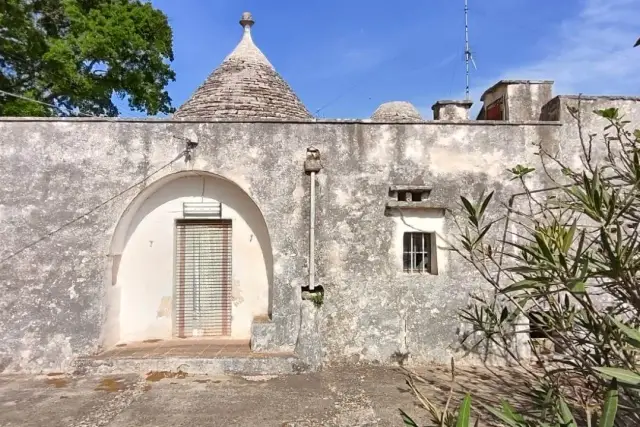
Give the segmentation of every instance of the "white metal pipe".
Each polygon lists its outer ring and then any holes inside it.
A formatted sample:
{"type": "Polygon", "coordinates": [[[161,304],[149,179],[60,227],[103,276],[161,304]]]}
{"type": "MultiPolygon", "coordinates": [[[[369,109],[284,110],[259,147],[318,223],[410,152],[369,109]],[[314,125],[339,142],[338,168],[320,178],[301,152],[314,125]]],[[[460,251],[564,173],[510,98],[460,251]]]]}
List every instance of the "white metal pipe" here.
{"type": "Polygon", "coordinates": [[[311,171],[310,176],[310,213],[309,236],[309,289],[310,291],[314,290],[315,282],[315,178],[316,172],[311,171]]]}

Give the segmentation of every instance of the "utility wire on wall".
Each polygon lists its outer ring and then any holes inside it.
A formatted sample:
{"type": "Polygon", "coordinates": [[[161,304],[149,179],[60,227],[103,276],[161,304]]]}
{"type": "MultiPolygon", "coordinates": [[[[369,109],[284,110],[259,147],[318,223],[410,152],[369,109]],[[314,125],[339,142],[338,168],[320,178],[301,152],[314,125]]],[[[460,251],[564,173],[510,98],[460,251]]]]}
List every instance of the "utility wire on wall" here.
{"type": "Polygon", "coordinates": [[[86,217],[99,209],[127,192],[144,183],[150,178],[170,166],[183,157],[188,161],[191,157],[191,152],[197,144],[191,141],[186,141],[187,148],[181,152],[178,156],[169,162],[130,186],[124,190],[108,199],[102,202],[81,215],[76,217],[30,243],[15,251],[9,255],[0,259],[0,264],[5,262],[52,236],[69,226],[86,217]]]}
{"type": "MultiPolygon", "coordinates": [[[[192,151],[198,144],[186,138],[182,138],[174,135],[174,138],[184,141],[186,145],[186,149],[181,152],[178,156],[152,173],[146,176],[119,193],[99,204],[83,214],[74,218],[48,233],[44,235],[25,246],[19,249],[14,251],[9,255],[0,259],[0,264],[5,262],[52,236],[69,226],[86,217],[127,192],[144,183],[150,178],[173,164],[184,156],[186,161],[191,161],[192,151]]],[[[44,102],[31,98],[2,90],[0,90],[0,94],[2,94],[53,108],[64,113],[69,113],[58,106],[44,102]]],[[[86,117],[97,117],[93,115],[80,112],[76,115],[86,117]]]]}

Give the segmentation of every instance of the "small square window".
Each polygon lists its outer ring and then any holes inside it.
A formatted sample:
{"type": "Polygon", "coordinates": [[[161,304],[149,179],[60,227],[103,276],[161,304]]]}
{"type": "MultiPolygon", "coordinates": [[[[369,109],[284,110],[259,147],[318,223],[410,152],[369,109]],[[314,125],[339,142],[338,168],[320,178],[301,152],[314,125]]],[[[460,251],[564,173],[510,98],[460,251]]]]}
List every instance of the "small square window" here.
{"type": "Polygon", "coordinates": [[[424,273],[437,274],[436,264],[435,235],[432,233],[408,232],[403,235],[403,271],[409,273],[424,273]]]}

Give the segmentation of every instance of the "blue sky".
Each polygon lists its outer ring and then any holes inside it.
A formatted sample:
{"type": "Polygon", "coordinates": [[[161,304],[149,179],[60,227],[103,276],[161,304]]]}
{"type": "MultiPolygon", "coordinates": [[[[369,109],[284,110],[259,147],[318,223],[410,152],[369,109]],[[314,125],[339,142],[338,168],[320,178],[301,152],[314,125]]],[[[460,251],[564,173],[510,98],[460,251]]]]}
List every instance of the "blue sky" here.
{"type": "MultiPolygon", "coordinates": [[[[237,44],[242,34],[238,21],[243,11],[251,11],[256,21],[253,31],[254,41],[298,95],[312,113],[329,118],[367,118],[382,101],[406,100],[415,104],[427,118],[431,117],[430,106],[437,100],[464,97],[464,27],[463,0],[325,0],[321,2],[242,0],[152,0],[153,4],[167,14],[174,33],[175,70],[178,78],[168,88],[175,107],[181,105],[207,76],[237,44]]],[[[640,0],[469,0],[471,45],[478,69],[472,71],[472,99],[478,104],[482,91],[501,78],[556,80],[555,93],[616,94],[639,95],[640,75],[636,70],[640,59],[640,50],[631,47],[640,34],[640,0]]],[[[135,115],[123,108],[122,116],[135,115]]]]}

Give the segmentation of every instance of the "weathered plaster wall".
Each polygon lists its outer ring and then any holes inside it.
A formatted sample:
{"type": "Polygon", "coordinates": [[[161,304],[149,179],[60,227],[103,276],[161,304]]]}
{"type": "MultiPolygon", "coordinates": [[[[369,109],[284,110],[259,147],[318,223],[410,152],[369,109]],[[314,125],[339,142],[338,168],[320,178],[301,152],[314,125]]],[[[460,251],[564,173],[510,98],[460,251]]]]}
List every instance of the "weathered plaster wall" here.
{"type": "Polygon", "coordinates": [[[175,220],[183,218],[182,211],[184,202],[218,201],[222,203],[222,218],[232,220],[232,260],[232,282],[231,337],[249,340],[252,320],[257,316],[268,315],[269,287],[265,257],[259,241],[255,236],[267,232],[260,212],[250,201],[247,195],[233,184],[225,180],[207,175],[178,178],[167,183],[147,197],[134,216],[127,233],[127,241],[119,264],[117,278],[112,293],[114,300],[108,299],[107,303],[119,307],[119,322],[107,322],[107,324],[117,326],[117,330],[105,329],[105,336],[118,337],[114,343],[141,341],[149,339],[172,339],[172,318],[175,265],[175,220]],[[254,231],[250,224],[259,229],[254,231]]]}
{"type": "MultiPolygon", "coordinates": [[[[325,361],[364,360],[389,363],[395,352],[410,352],[414,362],[446,361],[455,351],[459,323],[455,311],[468,302],[468,292],[484,285],[469,267],[443,248],[439,275],[407,275],[398,268],[397,238],[401,231],[397,217],[384,215],[390,184],[420,184],[432,187],[430,202],[454,208],[461,194],[476,198],[483,189],[496,190],[496,200],[504,202],[513,188],[505,169],[517,163],[537,164],[535,143],[545,140],[556,144],[561,129],[554,123],[462,123],[432,122],[390,125],[342,122],[314,123],[211,123],[78,120],[1,120],[0,125],[2,175],[0,221],[1,230],[0,307],[0,355],[3,370],[67,369],[73,357],[97,351],[109,310],[107,294],[113,287],[114,260],[119,254],[112,249],[113,232],[127,207],[143,187],[177,171],[200,170],[217,174],[234,182],[251,197],[263,214],[270,235],[273,259],[271,348],[294,349],[300,322],[300,289],[307,283],[309,180],[302,168],[307,146],[319,148],[324,166],[317,179],[317,282],[326,291],[318,322],[325,361]],[[177,137],[199,141],[193,162],[178,161],[101,208],[9,259],[12,253],[122,191],[176,157],[185,146],[177,137]]],[[[454,224],[447,217],[437,225],[443,245],[454,236],[454,224]]]]}
{"type": "Polygon", "coordinates": [[[527,83],[512,84],[508,86],[508,118],[513,121],[532,120],[540,120],[542,107],[552,99],[552,82],[533,82],[527,83]]]}
{"type": "MultiPolygon", "coordinates": [[[[319,238],[320,264],[330,266],[329,271],[324,270],[322,279],[325,291],[325,321],[323,334],[329,359],[374,360],[386,362],[393,353],[407,351],[417,364],[432,360],[445,361],[454,353],[457,329],[461,326],[455,311],[468,303],[468,292],[484,285],[469,267],[450,252],[444,257],[443,268],[437,276],[416,276],[404,274],[398,267],[397,253],[392,248],[399,232],[396,218],[382,216],[382,206],[388,199],[385,193],[389,183],[409,183],[430,185],[434,189],[429,200],[438,205],[455,208],[462,194],[475,199],[483,189],[496,189],[498,201],[505,201],[506,193],[513,191],[505,169],[519,162],[532,164],[536,162],[534,143],[546,138],[554,139],[557,129],[552,126],[511,126],[500,124],[495,126],[483,125],[361,128],[362,139],[372,144],[359,155],[348,157],[346,152],[358,153],[358,147],[346,147],[342,159],[331,154],[324,175],[326,191],[322,191],[321,208],[334,212],[323,214],[335,218],[344,218],[335,229],[324,228],[319,238]],[[333,172],[351,170],[351,174],[333,172]],[[365,232],[375,228],[375,233],[365,232]]],[[[449,217],[442,227],[441,242],[454,240],[455,226],[449,217]]]]}
{"type": "Polygon", "coordinates": [[[515,122],[544,120],[541,116],[542,111],[547,103],[552,99],[553,89],[553,81],[525,80],[501,80],[489,89],[483,94],[481,99],[486,107],[504,95],[505,120],[515,122]]]}
{"type": "MultiPolygon", "coordinates": [[[[613,136],[613,129],[604,130],[609,123],[606,119],[596,115],[594,111],[615,107],[619,109],[620,114],[628,121],[627,130],[632,131],[640,128],[640,97],[618,96],[571,96],[563,95],[554,98],[544,106],[541,117],[545,120],[560,121],[564,124],[561,128],[559,134],[563,144],[553,147],[548,147],[565,165],[578,170],[582,167],[581,157],[584,158],[581,139],[588,150],[590,144],[592,158],[597,161],[606,155],[605,135],[613,136]],[[568,107],[575,108],[578,113],[575,119],[568,111],[568,107]]],[[[549,167],[556,167],[552,163],[547,161],[549,167]]]]}

